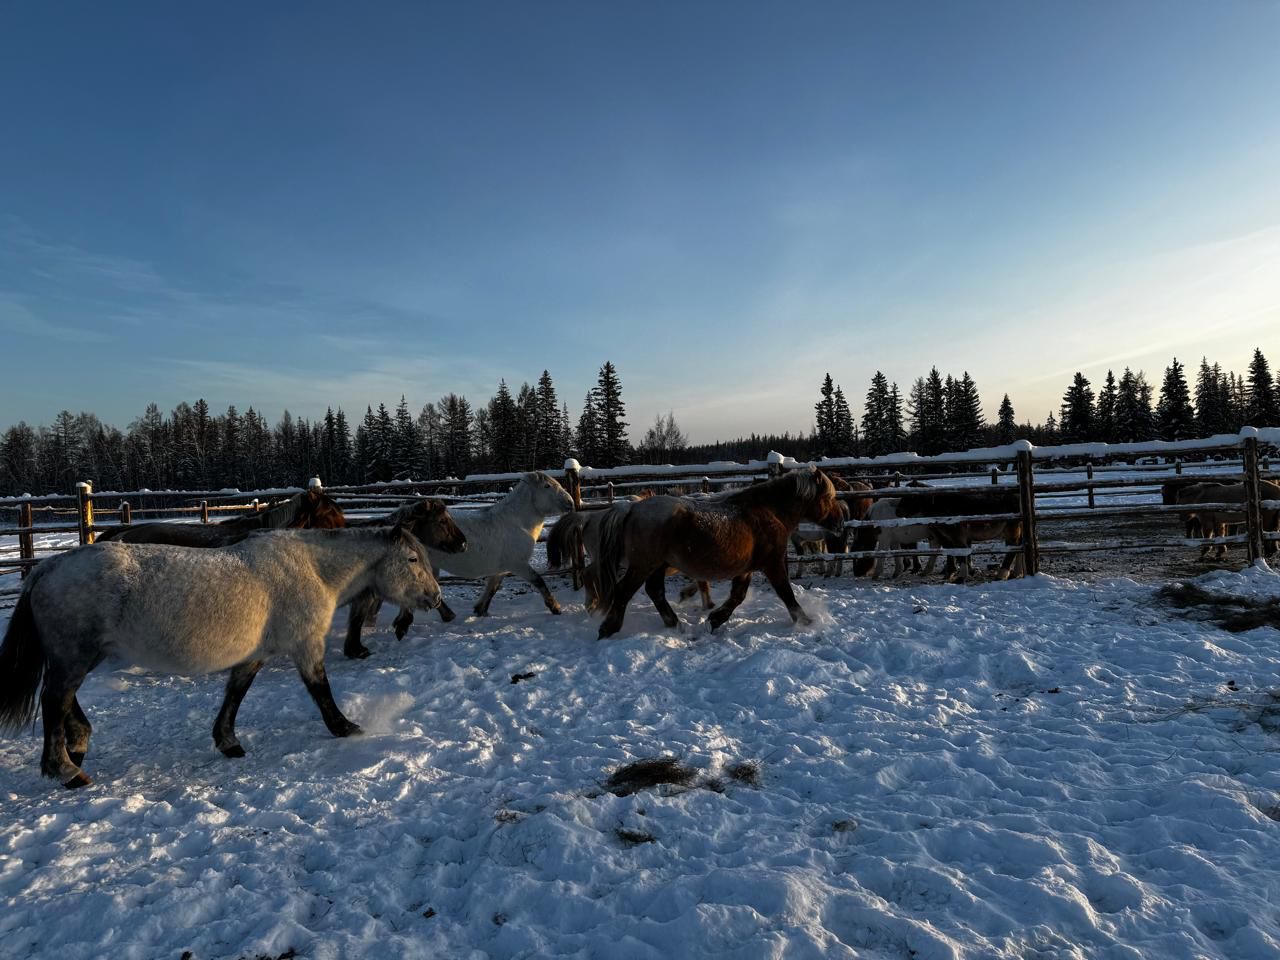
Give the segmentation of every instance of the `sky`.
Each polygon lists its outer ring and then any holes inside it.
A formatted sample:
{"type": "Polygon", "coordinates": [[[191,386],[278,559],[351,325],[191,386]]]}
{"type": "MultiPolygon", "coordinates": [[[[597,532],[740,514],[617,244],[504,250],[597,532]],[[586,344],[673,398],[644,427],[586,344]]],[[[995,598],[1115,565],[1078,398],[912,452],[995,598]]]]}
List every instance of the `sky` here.
{"type": "Polygon", "coordinates": [[[635,439],[669,409],[694,441],[811,427],[819,382],[829,370],[858,411],[876,369],[905,388],[930,367],[975,377],[989,418],[1007,391],[1021,420],[1043,421],[1077,369],[1099,382],[1108,367],[1144,368],[1154,383],[1174,354],[1193,369],[1203,354],[1243,373],[1255,345],[1280,361],[1280,1],[1216,2],[660,3],[106,4],[0,4],[0,424],[49,422],[64,407],[124,426],[153,401],[167,411],[184,399],[313,417],[331,405],[356,413],[404,395],[414,409],[453,390],[483,403],[503,378],[514,388],[548,368],[575,418],[602,362],[616,363],[635,439]]]}

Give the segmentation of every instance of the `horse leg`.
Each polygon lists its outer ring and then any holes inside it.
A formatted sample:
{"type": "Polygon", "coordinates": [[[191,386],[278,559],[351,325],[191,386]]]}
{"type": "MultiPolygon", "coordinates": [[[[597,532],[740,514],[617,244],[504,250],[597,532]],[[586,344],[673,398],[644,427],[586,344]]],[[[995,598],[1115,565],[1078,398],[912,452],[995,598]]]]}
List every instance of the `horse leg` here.
{"type": "Polygon", "coordinates": [[[73,763],[78,766],[82,765],[84,758],[87,753],[91,735],[92,727],[77,698],[73,695],[69,712],[64,721],[65,734],[68,754],[73,763]]]}
{"type": "Polygon", "coordinates": [[[487,615],[490,603],[493,597],[500,587],[504,576],[503,574],[498,574],[487,579],[485,588],[480,598],[477,602],[474,608],[474,613],[478,616],[483,616],[487,615]]]}
{"type": "Polygon", "coordinates": [[[562,612],[560,605],[539,573],[531,567],[527,567],[524,573],[520,575],[522,579],[531,584],[539,591],[547,608],[552,614],[558,615],[562,612]]]}
{"type": "Polygon", "coordinates": [[[767,567],[762,571],[787,609],[793,621],[803,626],[811,625],[813,620],[802,608],[795,597],[791,583],[786,574],[785,565],[767,567]]]}
{"type": "Polygon", "coordinates": [[[395,635],[398,641],[402,641],[409,628],[413,623],[414,619],[413,611],[408,608],[401,608],[393,623],[395,635]]]}
{"type": "Polygon", "coordinates": [[[664,565],[653,572],[646,580],[644,585],[647,594],[653,602],[661,617],[665,626],[669,628],[677,627],[679,623],[679,618],[670,605],[665,593],[666,569],[664,565]]]}
{"type": "Polygon", "coordinates": [[[323,720],[330,733],[336,737],[345,737],[359,734],[363,732],[359,726],[346,718],[339,709],[333,697],[322,658],[317,657],[314,661],[295,660],[298,671],[306,687],[319,709],[323,720]]]}
{"type": "Polygon", "coordinates": [[[709,581],[705,580],[700,580],[696,582],[702,599],[703,609],[708,610],[713,609],[714,605],[712,601],[709,581]]]}
{"type": "MultiPolygon", "coordinates": [[[[444,602],[443,595],[441,601],[437,609],[442,622],[450,622],[456,618],[456,613],[444,602]]],[[[438,579],[440,575],[439,571],[439,567],[433,564],[432,567],[432,575],[438,579]]]]}
{"type": "Polygon", "coordinates": [[[365,621],[375,622],[382,601],[373,590],[365,590],[352,600],[349,606],[347,634],[344,643],[343,652],[349,658],[367,658],[371,652],[362,642],[361,635],[365,621]]]}
{"type": "Polygon", "coordinates": [[[725,623],[746,597],[750,585],[752,573],[748,572],[732,579],[730,593],[724,602],[709,613],[708,620],[713,630],[717,629],[725,623]]]}
{"type": "Polygon", "coordinates": [[[240,705],[251,684],[264,663],[263,659],[241,663],[231,669],[225,688],[224,699],[213,726],[213,738],[216,746],[227,758],[238,758],[246,755],[234,732],[235,719],[240,705]]]}
{"type": "MultiPolygon", "coordinates": [[[[632,597],[648,578],[650,573],[639,571],[632,565],[615,586],[612,599],[607,614],[598,631],[598,639],[604,639],[615,634],[621,629],[627,605],[632,597]]],[[[665,574],[665,564],[661,568],[665,574]]]]}
{"type": "Polygon", "coordinates": [[[41,763],[41,774],[59,780],[68,790],[90,785],[93,781],[72,759],[67,750],[67,720],[72,714],[78,688],[84,677],[83,671],[78,676],[59,666],[52,666],[46,674],[41,699],[44,741],[41,763]]]}

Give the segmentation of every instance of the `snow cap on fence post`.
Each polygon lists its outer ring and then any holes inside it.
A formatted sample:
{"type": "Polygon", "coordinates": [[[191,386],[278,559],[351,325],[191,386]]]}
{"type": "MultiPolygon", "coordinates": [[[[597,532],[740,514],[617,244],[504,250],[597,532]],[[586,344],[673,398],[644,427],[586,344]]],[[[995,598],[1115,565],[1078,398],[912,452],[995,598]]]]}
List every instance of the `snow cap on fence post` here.
{"type": "Polygon", "coordinates": [[[783,473],[784,469],[783,464],[785,459],[784,455],[776,451],[770,451],[767,457],[767,473],[770,478],[780,477],[783,473]]]}
{"type": "Polygon", "coordinates": [[[581,467],[578,460],[574,458],[567,458],[564,463],[563,469],[567,472],[580,471],[581,467]]]}
{"type": "Polygon", "coordinates": [[[322,491],[323,487],[321,479],[317,476],[311,478],[308,484],[308,489],[313,490],[322,491]]]}

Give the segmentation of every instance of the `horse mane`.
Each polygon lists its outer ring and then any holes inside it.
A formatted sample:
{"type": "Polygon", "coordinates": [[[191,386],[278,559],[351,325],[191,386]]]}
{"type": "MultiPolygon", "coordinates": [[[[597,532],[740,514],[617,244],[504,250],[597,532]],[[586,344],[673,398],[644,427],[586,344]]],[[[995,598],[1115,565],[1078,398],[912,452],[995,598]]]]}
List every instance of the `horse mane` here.
{"type": "Polygon", "coordinates": [[[741,506],[774,505],[781,497],[786,495],[786,488],[792,488],[794,497],[809,501],[835,496],[835,488],[830,479],[820,471],[812,468],[795,470],[783,476],[761,483],[752,485],[724,496],[722,502],[741,506]]]}

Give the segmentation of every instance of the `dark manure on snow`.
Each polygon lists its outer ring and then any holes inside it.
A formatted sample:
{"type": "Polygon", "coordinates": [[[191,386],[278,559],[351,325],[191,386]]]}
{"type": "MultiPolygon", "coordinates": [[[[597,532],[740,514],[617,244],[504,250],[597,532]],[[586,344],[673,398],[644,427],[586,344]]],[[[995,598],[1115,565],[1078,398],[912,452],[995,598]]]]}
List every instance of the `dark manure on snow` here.
{"type": "Polygon", "coordinates": [[[641,760],[620,767],[611,774],[605,784],[605,789],[617,796],[623,797],[664,784],[683,786],[690,784],[697,777],[697,770],[681,763],[674,756],[641,760]]]}
{"type": "Polygon", "coordinates": [[[1280,628],[1280,600],[1264,600],[1213,593],[1191,583],[1179,582],[1161,588],[1155,593],[1156,598],[1179,610],[1183,610],[1189,619],[1213,622],[1229,632],[1240,632],[1266,626],[1280,628]]]}
{"type": "Polygon", "coordinates": [[[620,827],[615,830],[615,834],[622,843],[627,847],[632,847],[649,843],[656,842],[657,838],[653,835],[646,832],[630,830],[625,828],[620,827]]]}

